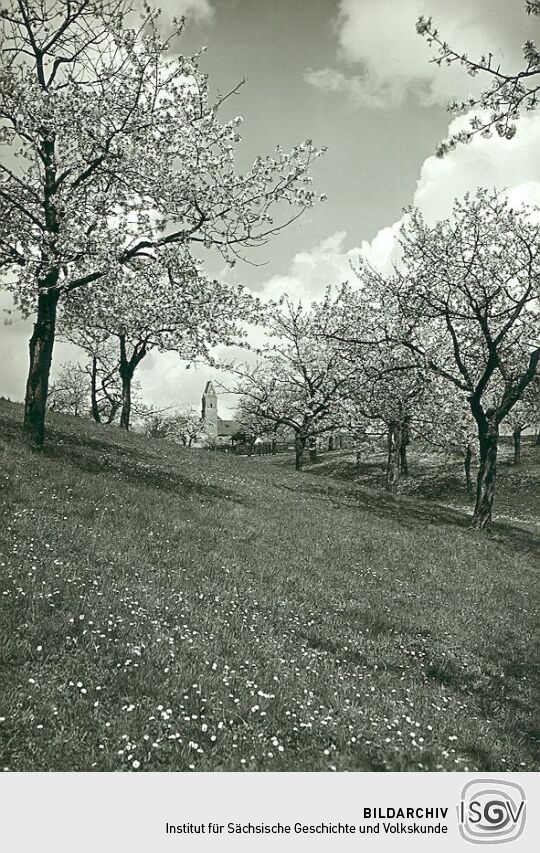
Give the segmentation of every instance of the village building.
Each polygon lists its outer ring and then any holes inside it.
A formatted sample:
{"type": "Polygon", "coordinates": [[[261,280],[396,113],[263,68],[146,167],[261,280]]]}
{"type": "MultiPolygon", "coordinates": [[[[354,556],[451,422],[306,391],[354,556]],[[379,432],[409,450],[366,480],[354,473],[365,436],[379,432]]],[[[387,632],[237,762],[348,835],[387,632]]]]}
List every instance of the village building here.
{"type": "Polygon", "coordinates": [[[234,420],[228,420],[220,418],[218,412],[218,405],[217,394],[212,382],[208,381],[205,387],[202,398],[202,419],[206,433],[211,442],[218,445],[233,445],[233,436],[241,430],[240,424],[234,420]]]}

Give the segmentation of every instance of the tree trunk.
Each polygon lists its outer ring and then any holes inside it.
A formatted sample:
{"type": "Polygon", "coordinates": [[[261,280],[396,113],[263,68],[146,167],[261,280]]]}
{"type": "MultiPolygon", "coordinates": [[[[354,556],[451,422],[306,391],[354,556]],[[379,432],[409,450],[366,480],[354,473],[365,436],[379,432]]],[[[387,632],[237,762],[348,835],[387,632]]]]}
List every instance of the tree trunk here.
{"type": "Polygon", "coordinates": [[[408,468],[407,447],[407,443],[403,442],[402,441],[400,449],[400,475],[407,476],[409,472],[408,468]]]}
{"type": "Polygon", "coordinates": [[[514,455],[513,464],[516,466],[520,465],[521,461],[521,434],[522,430],[520,428],[516,428],[513,432],[513,439],[514,455]]]}
{"type": "Polygon", "coordinates": [[[26,389],[23,428],[23,433],[30,446],[36,449],[42,448],[45,434],[45,417],[49,379],[55,335],[58,294],[54,292],[40,292],[38,299],[37,315],[29,345],[29,351],[30,361],[26,389]]]}
{"type": "Polygon", "coordinates": [[[120,365],[120,370],[119,370],[122,382],[122,404],[120,420],[120,428],[129,431],[131,410],[131,384],[134,372],[129,365],[120,365]]]}
{"type": "Polygon", "coordinates": [[[97,357],[94,355],[92,359],[91,376],[91,414],[96,423],[101,423],[101,419],[97,397],[97,357]]]}
{"type": "Polygon", "coordinates": [[[300,434],[296,434],[295,439],[295,470],[298,471],[302,470],[303,464],[303,458],[304,450],[306,439],[302,436],[300,434]]]}
{"type": "Polygon", "coordinates": [[[393,421],[388,426],[388,454],[387,465],[386,488],[390,492],[395,493],[399,482],[402,439],[402,427],[400,421],[393,421]]]}
{"type": "Polygon", "coordinates": [[[539,428],[536,437],[535,442],[535,446],[540,446],[540,426],[539,428]]]}
{"type": "Polygon", "coordinates": [[[115,418],[118,410],[120,406],[120,402],[111,402],[110,406],[111,406],[109,414],[106,421],[106,425],[111,425],[115,418]]]}
{"type": "Polygon", "coordinates": [[[400,450],[400,475],[407,476],[409,472],[408,465],[407,448],[410,441],[408,419],[405,419],[402,428],[402,432],[400,450]]]}
{"type": "Polygon", "coordinates": [[[472,449],[469,441],[465,446],[464,453],[464,467],[466,482],[467,494],[472,495],[473,493],[473,487],[471,475],[472,449]]]}
{"type": "Polygon", "coordinates": [[[332,434],[330,434],[328,441],[328,451],[330,452],[334,450],[334,435],[332,434]]]}
{"type": "Polygon", "coordinates": [[[311,462],[314,463],[317,461],[317,446],[315,438],[311,438],[309,442],[309,457],[311,462]]]}
{"type": "Polygon", "coordinates": [[[135,370],[147,353],[146,342],[137,343],[134,348],[132,356],[128,360],[126,346],[126,335],[119,335],[120,349],[120,355],[119,372],[122,382],[122,404],[120,422],[120,427],[128,431],[130,426],[131,404],[131,386],[135,370]]]}
{"type": "Polygon", "coordinates": [[[498,421],[494,410],[487,410],[484,421],[479,424],[479,445],[480,465],[477,478],[476,499],[473,520],[473,526],[478,529],[489,529],[492,518],[492,511],[495,492],[497,464],[498,438],[498,421]]]}

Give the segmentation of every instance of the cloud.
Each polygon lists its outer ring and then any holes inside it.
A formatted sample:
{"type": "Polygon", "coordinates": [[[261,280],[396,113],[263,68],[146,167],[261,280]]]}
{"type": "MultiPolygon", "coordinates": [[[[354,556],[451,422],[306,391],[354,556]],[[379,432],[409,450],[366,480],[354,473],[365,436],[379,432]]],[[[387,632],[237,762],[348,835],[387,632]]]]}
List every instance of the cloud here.
{"type": "Polygon", "coordinates": [[[392,272],[393,264],[397,261],[399,254],[399,248],[397,240],[399,232],[404,222],[404,217],[402,217],[390,226],[380,229],[372,241],[364,241],[361,243],[360,250],[362,256],[369,264],[373,268],[384,274],[392,272]]]}
{"type": "Polygon", "coordinates": [[[525,14],[523,0],[456,0],[399,0],[341,0],[335,27],[337,39],[337,62],[344,67],[337,69],[308,70],[304,78],[309,84],[328,92],[346,92],[353,102],[370,107],[379,108],[400,105],[411,95],[425,105],[444,104],[453,98],[459,98],[481,90],[486,81],[479,78],[473,81],[459,64],[441,68],[430,61],[435,51],[416,32],[415,25],[419,16],[432,17],[443,37],[456,49],[474,56],[490,52],[507,67],[519,67],[522,42],[529,36],[530,20],[525,14]]]}
{"type": "MultiPolygon", "coordinates": [[[[489,138],[475,137],[470,144],[459,146],[443,158],[429,157],[423,163],[412,202],[422,213],[429,225],[451,216],[454,200],[463,197],[467,193],[473,193],[480,187],[493,188],[505,194],[513,207],[535,206],[540,208],[540,162],[536,154],[540,148],[540,114],[525,116],[520,120],[518,132],[510,141],[496,136],[489,138]]],[[[372,241],[362,243],[362,252],[374,266],[386,273],[398,256],[397,235],[405,220],[404,215],[391,226],[380,230],[372,241]]],[[[452,121],[448,132],[455,132],[468,122],[468,117],[464,116],[452,121]]]]}
{"type": "Polygon", "coordinates": [[[349,249],[345,248],[348,233],[344,231],[337,232],[310,248],[295,255],[288,274],[274,276],[262,285],[260,294],[264,300],[277,299],[286,294],[296,302],[300,301],[306,306],[323,296],[328,286],[335,286],[347,281],[354,287],[358,282],[355,272],[355,268],[362,257],[374,268],[384,273],[390,271],[397,256],[397,235],[402,224],[401,218],[392,225],[381,229],[371,241],[362,241],[359,246],[349,249]]]}
{"type": "MultiPolygon", "coordinates": [[[[510,141],[494,136],[490,138],[475,137],[470,144],[459,146],[442,159],[432,156],[426,159],[421,168],[412,202],[420,210],[429,224],[451,215],[454,200],[481,187],[493,188],[506,193],[512,205],[540,205],[540,162],[537,153],[540,148],[540,114],[530,114],[520,120],[517,134],[510,141]]],[[[275,299],[285,292],[307,304],[322,295],[327,285],[335,285],[347,279],[354,284],[355,279],[352,267],[361,255],[375,268],[387,274],[399,257],[398,234],[405,221],[405,213],[392,224],[379,230],[373,239],[363,241],[356,247],[345,249],[347,234],[343,231],[337,232],[310,249],[294,255],[289,274],[274,277],[263,285],[263,296],[275,299]]],[[[455,132],[468,122],[468,116],[464,116],[453,120],[448,132],[455,132]]]]}
{"type": "Polygon", "coordinates": [[[319,70],[308,69],[304,75],[305,81],[314,87],[327,92],[341,92],[346,94],[350,100],[357,104],[375,108],[387,107],[388,101],[383,91],[370,91],[361,77],[357,76],[348,76],[334,69],[327,68],[319,70]]]}
{"type": "MultiPolygon", "coordinates": [[[[490,138],[475,137],[470,144],[459,146],[443,158],[432,156],[426,159],[422,166],[413,201],[423,212],[429,222],[449,216],[454,198],[462,197],[467,192],[473,192],[479,187],[493,187],[501,191],[506,191],[513,202],[538,204],[540,197],[540,162],[537,155],[540,145],[540,114],[530,114],[520,119],[516,135],[509,141],[495,135],[490,138]]],[[[450,124],[449,133],[455,133],[468,124],[469,118],[465,116],[456,119],[450,124]]]]}
{"type": "Polygon", "coordinates": [[[298,253],[293,258],[288,274],[274,276],[262,285],[261,296],[265,299],[277,299],[286,292],[295,300],[300,300],[307,305],[312,301],[322,296],[328,286],[355,279],[352,266],[358,261],[360,249],[345,250],[344,245],[347,235],[344,230],[333,234],[312,248],[298,253]]]}
{"type": "MultiPolygon", "coordinates": [[[[213,15],[214,10],[209,0],[176,0],[172,6],[172,10],[178,18],[184,16],[197,22],[211,18],[213,15]]],[[[166,8],[169,4],[166,2],[163,7],[166,8]]]]}

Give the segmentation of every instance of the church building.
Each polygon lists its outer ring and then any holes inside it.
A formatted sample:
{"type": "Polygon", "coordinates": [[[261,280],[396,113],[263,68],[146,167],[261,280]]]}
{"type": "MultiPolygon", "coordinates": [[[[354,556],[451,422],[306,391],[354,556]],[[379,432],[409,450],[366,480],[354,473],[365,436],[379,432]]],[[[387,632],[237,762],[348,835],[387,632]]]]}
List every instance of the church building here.
{"type": "Polygon", "coordinates": [[[225,420],[219,417],[217,405],[217,394],[211,381],[207,381],[202,398],[202,420],[204,424],[206,432],[210,439],[217,444],[232,444],[232,436],[236,434],[240,429],[240,425],[234,420],[225,420]]]}

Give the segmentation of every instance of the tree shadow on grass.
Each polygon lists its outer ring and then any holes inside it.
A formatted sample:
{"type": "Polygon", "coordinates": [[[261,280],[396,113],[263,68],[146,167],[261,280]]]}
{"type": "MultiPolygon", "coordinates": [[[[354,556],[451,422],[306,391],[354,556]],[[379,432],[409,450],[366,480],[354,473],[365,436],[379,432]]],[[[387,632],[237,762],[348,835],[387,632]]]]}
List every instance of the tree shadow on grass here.
{"type": "Polygon", "coordinates": [[[540,537],[522,527],[515,527],[502,522],[494,522],[490,533],[482,533],[471,528],[471,515],[434,502],[427,502],[401,495],[396,496],[383,491],[376,491],[360,486],[349,488],[328,482],[319,484],[302,477],[298,485],[289,487],[279,483],[276,487],[298,491],[320,497],[337,506],[345,506],[369,511],[382,518],[390,518],[394,521],[410,528],[411,523],[442,525],[450,525],[470,530],[471,535],[490,537],[490,541],[497,541],[522,551],[540,555],[540,537]]]}
{"type": "Polygon", "coordinates": [[[226,489],[204,481],[191,479],[170,467],[160,467],[153,456],[145,456],[138,451],[117,453],[115,447],[112,454],[110,445],[105,445],[107,453],[101,456],[93,456],[88,453],[89,444],[69,446],[65,440],[60,447],[51,445],[45,450],[47,457],[58,459],[90,474],[116,476],[130,484],[182,496],[195,495],[206,499],[223,500],[239,504],[245,503],[242,498],[232,493],[230,487],[226,489]]]}
{"type": "MultiPolygon", "coordinates": [[[[212,500],[225,500],[243,505],[244,500],[230,490],[230,486],[226,489],[203,480],[192,479],[179,471],[166,459],[160,464],[155,452],[147,453],[140,447],[114,441],[114,433],[110,433],[105,441],[98,435],[88,434],[92,428],[92,424],[84,434],[74,434],[60,430],[53,426],[47,429],[47,442],[41,453],[46,458],[70,465],[89,474],[115,476],[127,483],[185,497],[193,495],[212,500]]],[[[20,424],[12,418],[0,418],[0,425],[3,439],[8,442],[20,440],[20,424]]]]}

